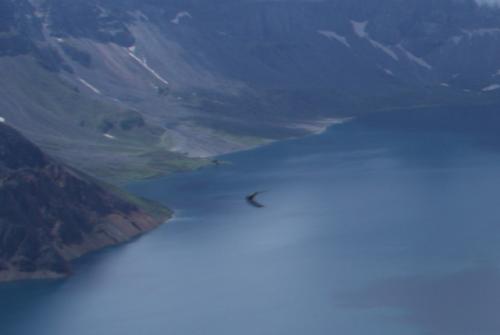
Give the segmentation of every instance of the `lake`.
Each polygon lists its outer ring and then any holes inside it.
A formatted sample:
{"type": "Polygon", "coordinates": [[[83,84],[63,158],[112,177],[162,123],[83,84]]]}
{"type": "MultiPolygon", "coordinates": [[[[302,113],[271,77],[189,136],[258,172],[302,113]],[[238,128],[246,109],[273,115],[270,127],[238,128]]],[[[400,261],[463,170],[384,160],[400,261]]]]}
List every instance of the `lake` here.
{"type": "Polygon", "coordinates": [[[500,183],[500,115],[494,107],[476,108],[435,108],[373,114],[333,127],[321,135],[277,143],[257,149],[221,157],[227,164],[129,185],[131,191],[169,205],[176,213],[175,219],[133,242],[84,257],[76,263],[74,276],[66,280],[0,285],[0,335],[166,335],[278,335],[331,334],[354,335],[498,335],[500,331],[500,183]],[[250,207],[244,196],[256,191],[263,191],[257,198],[265,208],[250,207]]]}

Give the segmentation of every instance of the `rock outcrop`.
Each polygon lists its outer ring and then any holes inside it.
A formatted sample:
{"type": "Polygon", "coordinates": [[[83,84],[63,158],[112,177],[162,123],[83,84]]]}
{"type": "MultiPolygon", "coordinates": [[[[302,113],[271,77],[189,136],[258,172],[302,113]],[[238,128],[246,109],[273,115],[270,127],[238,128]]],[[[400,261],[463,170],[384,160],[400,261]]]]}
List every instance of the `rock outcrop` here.
{"type": "Polygon", "coordinates": [[[17,131],[0,123],[0,281],[7,281],[23,279],[35,279],[63,277],[71,273],[70,261],[89,252],[108,246],[124,242],[156,227],[170,216],[170,211],[161,208],[154,214],[147,212],[137,204],[89,177],[71,168],[64,166],[45,154],[17,131]]]}

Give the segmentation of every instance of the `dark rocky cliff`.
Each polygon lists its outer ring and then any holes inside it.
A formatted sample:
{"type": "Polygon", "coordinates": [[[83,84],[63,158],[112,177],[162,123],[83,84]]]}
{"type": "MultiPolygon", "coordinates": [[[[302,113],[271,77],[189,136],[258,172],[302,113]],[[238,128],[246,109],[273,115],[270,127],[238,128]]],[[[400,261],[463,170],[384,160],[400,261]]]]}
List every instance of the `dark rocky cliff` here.
{"type": "Polygon", "coordinates": [[[137,205],[108,190],[88,177],[51,159],[14,129],[0,123],[0,281],[23,279],[54,278],[68,275],[71,271],[70,261],[88,252],[107,246],[123,242],[155,227],[169,217],[169,212],[164,210],[154,216],[146,212],[137,205]]]}

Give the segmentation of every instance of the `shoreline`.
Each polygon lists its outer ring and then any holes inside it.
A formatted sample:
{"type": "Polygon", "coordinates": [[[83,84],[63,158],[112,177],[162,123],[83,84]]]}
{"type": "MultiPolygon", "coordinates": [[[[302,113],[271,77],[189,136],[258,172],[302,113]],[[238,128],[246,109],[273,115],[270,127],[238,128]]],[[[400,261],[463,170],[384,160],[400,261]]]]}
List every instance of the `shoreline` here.
{"type": "Polygon", "coordinates": [[[280,142],[294,140],[311,136],[321,135],[327,131],[332,127],[350,122],[357,118],[354,116],[351,117],[340,117],[324,118],[312,121],[306,121],[295,123],[282,125],[282,129],[301,130],[305,132],[305,134],[295,136],[291,136],[279,139],[261,138],[260,143],[241,147],[234,150],[226,150],[209,156],[197,157],[191,157],[194,159],[198,159],[205,162],[194,168],[186,168],[186,169],[173,172],[160,172],[156,174],[145,177],[134,178],[130,178],[123,180],[116,181],[103,179],[126,190],[127,185],[138,183],[142,181],[148,181],[169,176],[180,174],[187,173],[216,165],[214,162],[216,161],[220,164],[225,162],[219,158],[224,156],[253,150],[280,142]]]}
{"type": "MultiPolygon", "coordinates": [[[[320,135],[326,132],[330,128],[337,125],[341,125],[351,121],[355,119],[355,117],[336,117],[334,118],[327,118],[321,119],[314,121],[309,121],[290,125],[286,128],[293,129],[301,129],[309,132],[310,134],[304,136],[316,135],[320,135]]],[[[293,137],[296,138],[301,138],[299,137],[293,137]]]]}
{"type": "Polygon", "coordinates": [[[112,215],[95,231],[87,236],[87,240],[83,243],[73,248],[60,249],[58,250],[65,261],[68,268],[68,272],[59,272],[47,270],[41,270],[30,272],[23,272],[16,269],[8,269],[0,272],[0,285],[10,283],[37,281],[50,280],[62,280],[72,276],[72,272],[73,262],[88,255],[105,250],[109,248],[116,247],[132,242],[136,239],[148,234],[162,225],[166,224],[175,218],[175,213],[169,209],[163,215],[147,213],[138,213],[138,215],[145,216],[143,220],[131,221],[124,218],[118,218],[112,215]],[[109,234],[105,237],[96,231],[101,229],[107,229],[111,232],[115,232],[114,237],[109,234]]]}
{"type": "MultiPolygon", "coordinates": [[[[323,134],[331,128],[335,126],[344,124],[356,119],[356,117],[331,118],[327,118],[314,121],[308,121],[300,123],[290,124],[285,128],[300,130],[305,130],[307,133],[300,136],[291,136],[286,138],[274,140],[269,139],[264,143],[239,150],[237,150],[210,157],[211,161],[216,160],[224,156],[258,149],[270,145],[281,142],[291,141],[312,136],[318,136],[323,134]]],[[[212,165],[208,164],[199,168],[200,169],[212,165]]],[[[190,169],[182,172],[185,173],[190,172],[190,169]]],[[[157,177],[148,178],[149,181],[157,177]]],[[[157,176],[158,177],[163,177],[167,175],[157,176]]],[[[219,161],[224,163],[224,159],[219,161]]],[[[140,181],[134,181],[139,183],[140,181]]],[[[175,173],[170,175],[177,174],[175,173]]]]}
{"type": "MultiPolygon", "coordinates": [[[[110,217],[103,225],[114,229],[123,233],[120,237],[115,236],[107,237],[89,235],[87,240],[80,245],[64,250],[60,250],[64,258],[68,265],[69,270],[67,273],[44,270],[29,272],[22,272],[15,269],[4,271],[0,271],[0,285],[9,283],[50,280],[64,280],[72,275],[71,269],[74,261],[93,253],[101,251],[111,247],[117,247],[133,241],[133,240],[151,232],[162,225],[167,224],[175,218],[175,212],[166,206],[161,205],[161,209],[158,208],[158,204],[154,205],[150,200],[145,199],[145,203],[140,204],[145,219],[132,225],[135,228],[131,230],[131,226],[127,220],[114,220],[110,217]],[[144,204],[149,204],[149,208],[144,204]]],[[[220,156],[257,149],[277,142],[293,140],[309,136],[314,136],[323,134],[331,127],[351,121],[354,117],[346,117],[344,118],[327,118],[313,121],[309,121],[288,125],[286,128],[304,130],[308,133],[303,136],[291,137],[279,140],[263,139],[263,143],[245,148],[209,157],[209,161],[212,162],[220,156]]],[[[124,183],[125,185],[144,180],[150,180],[180,173],[178,172],[186,173],[213,165],[208,163],[196,169],[190,169],[168,174],[160,174],[148,178],[136,180],[129,180],[124,183]]],[[[128,191],[121,191],[114,190],[123,196],[125,192],[135,198],[137,196],[128,191]]]]}

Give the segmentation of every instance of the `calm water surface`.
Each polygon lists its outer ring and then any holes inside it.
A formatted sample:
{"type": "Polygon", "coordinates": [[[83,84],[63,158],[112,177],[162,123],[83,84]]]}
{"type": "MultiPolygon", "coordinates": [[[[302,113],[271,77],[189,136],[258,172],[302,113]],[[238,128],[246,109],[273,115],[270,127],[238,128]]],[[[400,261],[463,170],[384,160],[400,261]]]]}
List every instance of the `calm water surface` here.
{"type": "Polygon", "coordinates": [[[132,185],[131,190],[169,205],[176,210],[176,219],[132,243],[94,254],[79,261],[74,276],[63,281],[0,285],[0,334],[5,335],[212,335],[340,334],[345,335],[498,335],[500,331],[500,137],[500,113],[491,108],[470,111],[449,109],[380,114],[335,127],[324,134],[223,157],[229,164],[132,185]],[[259,209],[249,206],[243,198],[254,191],[265,191],[258,199],[267,206],[259,209]]]}

